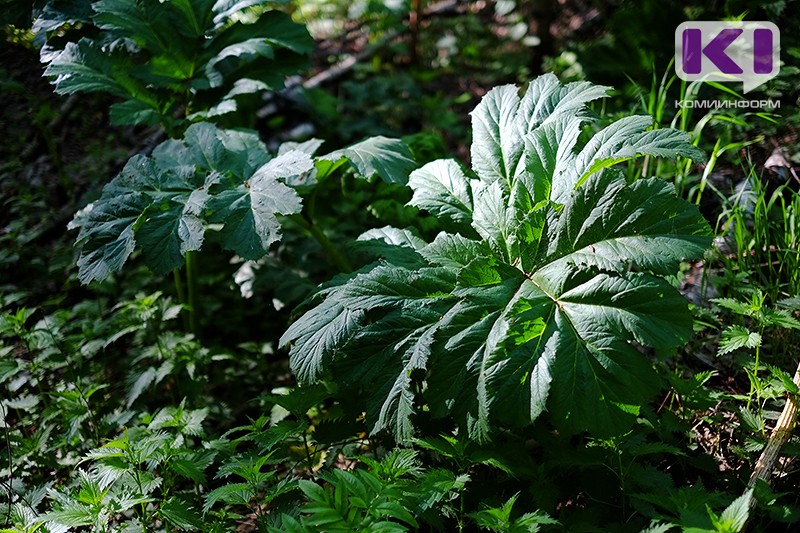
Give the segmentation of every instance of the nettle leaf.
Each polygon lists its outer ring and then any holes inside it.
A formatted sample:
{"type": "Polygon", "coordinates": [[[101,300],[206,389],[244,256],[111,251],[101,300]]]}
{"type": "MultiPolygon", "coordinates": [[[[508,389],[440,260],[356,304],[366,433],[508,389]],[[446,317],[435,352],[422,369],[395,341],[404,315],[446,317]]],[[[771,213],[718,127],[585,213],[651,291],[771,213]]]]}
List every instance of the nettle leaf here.
{"type": "Polygon", "coordinates": [[[473,179],[452,160],[435,161],[412,173],[408,183],[415,193],[410,203],[448,222],[457,233],[441,232],[430,244],[385,228],[364,236],[380,245],[380,261],[323,287],[303,305],[305,311],[282,337],[281,344],[290,348],[290,363],[302,384],[332,377],[344,387],[359,388],[368,396],[367,416],[374,432],[389,430],[401,441],[414,436],[414,416],[422,406],[434,417],[454,417],[473,439],[488,440],[493,425],[524,426],[546,413],[559,429],[612,435],[625,430],[661,385],[641,346],[666,352],[687,341],[693,330],[687,302],[662,276],[676,274],[683,259],[701,256],[710,243],[711,230],[696,208],[678,197],[671,185],[652,177],[627,183],[620,170],[608,167],[608,161],[646,154],[657,156],[698,155],[685,137],[668,130],[654,137],[639,118],[597,133],[601,141],[578,145],[582,125],[589,120],[585,103],[605,95],[606,89],[585,83],[561,85],[553,75],[536,78],[521,99],[511,85],[491,90],[473,112],[473,179]]]}
{"type": "Polygon", "coordinates": [[[207,123],[199,123],[188,128],[182,141],[170,140],[159,145],[150,157],[136,156],[130,160],[121,173],[104,188],[101,198],[77,214],[72,226],[81,228],[76,244],[80,248],[79,277],[83,283],[102,279],[119,270],[137,246],[141,248],[144,261],[155,273],[162,274],[181,266],[186,252],[201,249],[208,222],[221,224],[222,245],[247,259],[257,259],[266,254],[270,245],[280,238],[280,225],[275,215],[298,213],[302,207],[300,197],[279,179],[289,179],[312,170],[313,162],[307,154],[294,149],[272,159],[255,132],[221,130],[207,123]]]}
{"type": "Polygon", "coordinates": [[[749,330],[743,326],[735,325],[728,327],[723,331],[718,349],[718,355],[724,355],[742,347],[755,348],[761,344],[762,339],[760,334],[749,330]]]}
{"type": "Polygon", "coordinates": [[[161,517],[172,526],[182,530],[202,530],[204,525],[203,519],[199,512],[193,509],[191,505],[181,498],[174,496],[160,504],[158,511],[160,517],[161,517]]]}

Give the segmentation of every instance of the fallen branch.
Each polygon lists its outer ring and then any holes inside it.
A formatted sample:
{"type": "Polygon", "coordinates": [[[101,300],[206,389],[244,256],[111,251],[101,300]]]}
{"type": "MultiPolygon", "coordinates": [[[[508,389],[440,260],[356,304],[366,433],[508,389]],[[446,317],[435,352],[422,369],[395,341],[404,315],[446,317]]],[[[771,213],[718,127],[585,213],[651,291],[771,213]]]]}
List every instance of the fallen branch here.
{"type": "MultiPolygon", "coordinates": [[[[360,62],[370,57],[400,36],[405,33],[405,29],[388,31],[381,39],[365,48],[357,54],[350,55],[327,69],[313,76],[302,83],[303,87],[307,89],[314,88],[340,77],[351,69],[360,62]]],[[[438,15],[455,10],[459,7],[459,3],[454,0],[445,0],[433,4],[424,10],[421,16],[428,17],[438,15]]],[[[419,13],[413,13],[418,17],[422,18],[419,13]]],[[[415,24],[419,24],[419,19],[417,19],[415,24]]]]}
{"type": "Polygon", "coordinates": [[[349,55],[329,68],[313,76],[302,83],[302,86],[306,89],[314,88],[338,78],[345,74],[361,61],[374,55],[376,51],[384,47],[398,37],[402,32],[395,30],[389,32],[382,38],[378,41],[368,46],[357,54],[349,55]]]}
{"type": "MultiPolygon", "coordinates": [[[[771,477],[780,454],[781,447],[789,441],[796,423],[799,402],[796,394],[789,394],[785,406],[769,437],[768,441],[757,462],[747,486],[748,490],[753,489],[759,479],[766,481],[771,477]]],[[[794,375],[793,382],[800,388],[800,363],[794,375]]],[[[755,498],[750,501],[751,509],[755,504],[755,498]]]]}
{"type": "MultiPolygon", "coordinates": [[[[313,89],[332,82],[345,75],[358,64],[367,60],[392,43],[404,38],[408,28],[398,28],[384,33],[380,39],[367,45],[359,52],[350,54],[334,64],[305,80],[299,77],[294,77],[287,81],[283,90],[265,95],[263,104],[256,113],[258,119],[263,120],[279,112],[281,101],[295,103],[299,100],[299,94],[302,89],[313,89]]],[[[466,12],[470,9],[471,3],[454,0],[441,0],[429,5],[423,12],[422,21],[436,16],[457,15],[466,12]]],[[[349,41],[357,38],[356,31],[363,36],[363,27],[356,30],[348,30],[339,40],[349,41]]],[[[331,42],[335,39],[325,39],[331,42]]]]}

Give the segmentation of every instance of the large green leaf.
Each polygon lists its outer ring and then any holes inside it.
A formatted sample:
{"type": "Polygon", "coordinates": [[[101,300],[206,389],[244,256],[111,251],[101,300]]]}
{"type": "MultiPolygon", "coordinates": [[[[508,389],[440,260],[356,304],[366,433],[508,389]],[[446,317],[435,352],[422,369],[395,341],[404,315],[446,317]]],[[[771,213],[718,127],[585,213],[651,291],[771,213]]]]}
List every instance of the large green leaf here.
{"type": "Polygon", "coordinates": [[[212,88],[224,84],[226,75],[259,58],[270,60],[275,57],[275,49],[282,48],[300,55],[310,54],[313,49],[314,43],[306,29],[292,21],[290,15],[277,11],[270,11],[263,14],[253,23],[237,22],[221,31],[214,39],[209,41],[201,56],[201,63],[205,64],[205,71],[212,88]],[[228,64],[223,71],[217,65],[224,61],[228,64]]]}
{"type": "Polygon", "coordinates": [[[213,8],[216,0],[170,0],[173,6],[177,15],[175,19],[179,21],[179,26],[186,35],[192,37],[200,37],[204,35],[209,27],[213,13],[213,8]]]}
{"type": "Polygon", "coordinates": [[[293,189],[277,180],[291,178],[312,171],[313,163],[307,154],[294,150],[281,155],[262,166],[247,180],[233,189],[226,190],[215,196],[209,206],[214,212],[209,221],[224,223],[221,235],[224,248],[232,250],[245,259],[256,260],[264,256],[272,243],[280,239],[280,225],[275,215],[280,214],[286,215],[299,212],[302,208],[300,199],[293,189]]]}
{"type": "Polygon", "coordinates": [[[221,236],[223,246],[248,259],[257,259],[266,254],[270,245],[280,238],[280,225],[275,215],[300,212],[300,197],[282,181],[313,170],[313,163],[307,154],[294,149],[272,159],[254,132],[220,130],[205,122],[189,127],[182,141],[170,140],[158,146],[151,157],[137,156],[131,159],[120,174],[105,187],[101,198],[77,215],[72,225],[81,229],[76,243],[82,251],[78,263],[80,280],[84,283],[105,278],[110,273],[119,270],[138,244],[146,264],[157,273],[164,273],[182,265],[185,252],[201,249],[208,223],[222,223],[221,236]]]}
{"type": "Polygon", "coordinates": [[[157,0],[98,0],[92,6],[95,12],[94,21],[99,28],[106,30],[112,30],[132,40],[140,46],[157,54],[169,54],[173,52],[180,41],[174,39],[175,29],[171,15],[172,9],[171,3],[161,2],[157,0]]]}
{"type": "Polygon", "coordinates": [[[77,43],[68,43],[63,51],[55,55],[45,71],[45,75],[55,77],[56,91],[60,94],[71,94],[79,92],[105,92],[125,98],[143,93],[144,89],[129,74],[132,64],[126,56],[118,52],[105,53],[93,41],[82,39],[77,43]]]}
{"type": "Polygon", "coordinates": [[[594,85],[587,82],[578,82],[561,85],[553,74],[547,74],[532,81],[525,95],[521,99],[516,87],[509,85],[498,87],[489,91],[472,113],[473,141],[471,147],[472,167],[481,179],[488,182],[499,180],[509,187],[520,171],[520,162],[523,154],[526,134],[556,117],[568,117],[579,113],[586,102],[605,96],[608,88],[594,85]]]}
{"type": "MultiPolygon", "coordinates": [[[[73,20],[82,22],[84,36],[78,43],[68,42],[62,51],[55,47],[62,37],[43,49],[42,60],[49,64],[46,72],[60,93],[91,92],[106,92],[129,100],[116,107],[112,119],[117,124],[161,123],[171,131],[181,131],[185,119],[180,112],[191,109],[188,119],[193,121],[235,112],[239,96],[280,88],[287,77],[304,67],[315,44],[305,27],[294,22],[289,14],[268,8],[265,0],[240,1],[178,0],[167,2],[156,0],[100,0],[91,4],[90,16],[81,18],[55,16],[43,20],[42,27],[56,29],[73,20]],[[237,12],[256,6],[261,8],[235,20],[237,12]]],[[[66,40],[71,35],[67,27],[66,40]]]]}
{"type": "Polygon", "coordinates": [[[234,59],[238,62],[245,61],[255,57],[260,57],[273,58],[274,54],[273,47],[262,38],[252,38],[226,46],[206,63],[205,72],[212,88],[222,85],[224,81],[224,72],[219,69],[217,65],[225,61],[234,59]]]}
{"type": "MultiPolygon", "coordinates": [[[[59,29],[66,25],[73,26],[90,21],[93,14],[90,0],[60,0],[56,1],[39,2],[43,4],[31,27],[34,34],[40,34],[40,32],[49,32],[59,29]]],[[[23,24],[8,22],[19,28],[28,27],[31,21],[31,5],[38,2],[14,2],[18,4],[27,4],[27,16],[23,24]]],[[[4,6],[1,10],[5,12],[0,17],[7,14],[12,8],[4,6]]]]}
{"type": "Polygon", "coordinates": [[[608,435],[623,431],[660,387],[649,361],[636,347],[645,346],[666,352],[687,341],[693,329],[686,301],[662,276],[677,273],[681,260],[701,256],[710,241],[710,229],[695,207],[676,196],[673,186],[651,177],[630,183],[607,163],[647,153],[657,156],[698,155],[685,135],[669,130],[646,131],[651,123],[635,118],[601,131],[581,149],[577,144],[582,125],[589,120],[583,105],[606,91],[585,83],[562,86],[550,75],[533,80],[522,99],[511,85],[491,90],[473,113],[473,168],[479,179],[469,178],[453,160],[432,162],[411,174],[412,204],[456,225],[459,233],[440,233],[431,244],[400,238],[399,230],[380,229],[382,260],[323,288],[305,304],[305,311],[280,340],[290,351],[290,362],[301,382],[313,382],[327,375],[353,389],[361,388],[368,397],[367,413],[373,431],[390,430],[399,439],[408,439],[414,432],[414,415],[422,404],[433,417],[453,416],[474,439],[490,438],[492,424],[526,425],[548,412],[560,429],[608,435]],[[395,254],[385,249],[394,246],[404,252],[395,254]]]}
{"type": "Polygon", "coordinates": [[[520,162],[523,167],[518,173],[518,177],[532,193],[532,202],[537,203],[552,197],[560,199],[562,191],[568,193],[571,189],[569,185],[573,183],[574,163],[576,156],[573,150],[580,134],[583,121],[578,115],[554,119],[534,129],[525,137],[525,156],[520,162]],[[554,182],[557,189],[553,190],[554,182]]]}
{"type": "Polygon", "coordinates": [[[601,131],[590,140],[577,156],[576,167],[576,175],[583,178],[601,169],[644,154],[660,157],[673,157],[678,155],[698,160],[703,159],[703,153],[690,143],[690,135],[686,132],[670,129],[649,129],[654,124],[650,116],[631,116],[620,119],[601,131]]]}
{"type": "Polygon", "coordinates": [[[217,28],[224,26],[229,23],[230,19],[236,14],[250,7],[262,5],[265,3],[264,0],[217,0],[213,6],[213,20],[217,28]]]}

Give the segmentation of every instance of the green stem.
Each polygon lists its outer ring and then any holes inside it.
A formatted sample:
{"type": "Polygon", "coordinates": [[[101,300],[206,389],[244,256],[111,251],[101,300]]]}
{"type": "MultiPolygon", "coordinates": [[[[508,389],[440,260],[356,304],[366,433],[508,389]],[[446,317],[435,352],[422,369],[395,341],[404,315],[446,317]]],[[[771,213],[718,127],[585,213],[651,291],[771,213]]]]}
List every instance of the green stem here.
{"type": "Polygon", "coordinates": [[[186,269],[188,293],[189,321],[190,326],[189,331],[197,337],[199,330],[199,311],[197,303],[197,297],[198,293],[197,286],[197,266],[196,262],[197,256],[197,251],[186,251],[186,269]]]}
{"type": "Polygon", "coordinates": [[[300,215],[294,215],[291,218],[310,234],[320,245],[326,253],[329,260],[343,272],[348,273],[353,271],[353,267],[345,256],[317,225],[310,221],[300,215]]]}
{"type": "Polygon", "coordinates": [[[464,528],[464,520],[463,522],[465,511],[465,500],[463,488],[460,493],[460,510],[458,518],[458,524],[457,522],[459,532],[462,532],[464,528]]]}
{"type": "MultiPolygon", "coordinates": [[[[755,361],[753,371],[753,376],[751,380],[750,391],[748,397],[747,409],[749,409],[752,401],[752,396],[755,391],[757,395],[757,401],[760,402],[760,383],[757,387],[758,379],[758,375],[760,356],[760,343],[756,345],[755,354],[755,361]]],[[[763,327],[759,334],[763,337],[763,327]]]]}
{"type": "MultiPolygon", "coordinates": [[[[180,270],[176,268],[173,271],[174,284],[178,300],[181,305],[186,305],[187,303],[183,282],[180,270]]],[[[190,331],[190,323],[188,310],[184,309],[181,314],[184,328],[187,332],[190,331]]]]}
{"type": "Polygon", "coordinates": [[[313,466],[313,460],[312,456],[308,442],[307,436],[304,430],[302,433],[307,462],[308,466],[309,473],[313,479],[315,478],[313,466]]]}

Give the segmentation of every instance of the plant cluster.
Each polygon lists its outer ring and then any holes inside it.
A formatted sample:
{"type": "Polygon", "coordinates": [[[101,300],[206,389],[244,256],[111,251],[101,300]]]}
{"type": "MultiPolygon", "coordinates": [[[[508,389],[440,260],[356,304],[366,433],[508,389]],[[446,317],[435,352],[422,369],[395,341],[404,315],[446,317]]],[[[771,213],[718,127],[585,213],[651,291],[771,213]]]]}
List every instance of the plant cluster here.
{"type": "MultiPolygon", "coordinates": [[[[115,126],[146,126],[156,139],[85,201],[68,226],[74,239],[62,297],[37,302],[25,291],[0,286],[0,414],[3,426],[0,533],[231,531],[497,531],[735,532],[788,530],[800,520],[793,466],[800,449],[791,432],[800,379],[784,369],[797,366],[798,276],[775,262],[796,260],[796,194],[784,185],[771,197],[757,188],[753,210],[731,201],[718,224],[733,252],[708,252],[715,233],[698,208],[719,155],[748,142],[717,142],[706,163],[701,134],[710,117],[691,132],[685,113],[663,128],[668,81],[652,86],[645,114],[626,113],[614,121],[597,112],[612,89],[585,81],[562,83],[553,73],[535,77],[522,87],[500,84],[486,93],[471,113],[470,165],[447,156],[439,137],[423,133],[398,139],[380,135],[322,151],[325,141],[308,137],[284,142],[257,129],[248,107],[302,68],[314,45],[306,29],[289,14],[262,0],[76,0],[8,3],[15,21],[30,19],[56,92],[111,94],[108,116],[115,126]],[[689,260],[728,270],[715,289],[688,303],[683,293],[689,260]],[[751,474],[779,437],[785,461],[774,481],[751,474]],[[704,345],[714,356],[699,366],[704,345]]],[[[340,136],[374,128],[368,117],[340,136]]],[[[680,89],[692,98],[697,84],[680,89]]]]}

